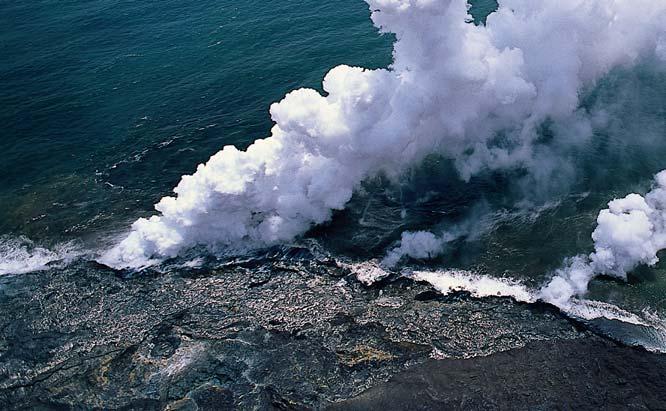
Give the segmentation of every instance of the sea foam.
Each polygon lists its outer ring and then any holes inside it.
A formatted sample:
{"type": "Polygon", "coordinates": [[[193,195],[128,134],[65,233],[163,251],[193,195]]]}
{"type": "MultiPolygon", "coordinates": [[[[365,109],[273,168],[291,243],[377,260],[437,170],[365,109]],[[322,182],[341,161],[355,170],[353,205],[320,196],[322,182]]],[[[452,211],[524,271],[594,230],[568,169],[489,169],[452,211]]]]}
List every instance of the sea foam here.
{"type": "Polygon", "coordinates": [[[406,275],[416,281],[422,281],[432,284],[441,294],[446,295],[458,291],[465,291],[478,298],[487,297],[510,297],[517,301],[531,303],[537,301],[537,294],[530,290],[519,282],[514,280],[475,274],[464,270],[441,270],[437,271],[413,271],[406,275]]]}
{"type": "Polygon", "coordinates": [[[0,275],[11,274],[22,274],[30,272],[46,270],[51,268],[62,267],[70,263],[84,253],[73,243],[68,243],[57,245],[51,249],[38,246],[30,240],[24,237],[13,238],[4,236],[0,238],[0,275]]]}

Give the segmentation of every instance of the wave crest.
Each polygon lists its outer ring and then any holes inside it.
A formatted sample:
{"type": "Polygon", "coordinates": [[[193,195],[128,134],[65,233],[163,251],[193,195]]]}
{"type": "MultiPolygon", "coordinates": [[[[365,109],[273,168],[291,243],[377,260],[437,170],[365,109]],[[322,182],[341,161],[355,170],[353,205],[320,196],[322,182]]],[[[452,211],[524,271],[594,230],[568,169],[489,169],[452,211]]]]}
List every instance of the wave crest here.
{"type": "Polygon", "coordinates": [[[26,237],[20,237],[16,238],[4,236],[0,238],[0,275],[13,274],[21,274],[66,266],[84,253],[73,243],[67,243],[58,245],[50,249],[43,247],[37,245],[26,237]]]}

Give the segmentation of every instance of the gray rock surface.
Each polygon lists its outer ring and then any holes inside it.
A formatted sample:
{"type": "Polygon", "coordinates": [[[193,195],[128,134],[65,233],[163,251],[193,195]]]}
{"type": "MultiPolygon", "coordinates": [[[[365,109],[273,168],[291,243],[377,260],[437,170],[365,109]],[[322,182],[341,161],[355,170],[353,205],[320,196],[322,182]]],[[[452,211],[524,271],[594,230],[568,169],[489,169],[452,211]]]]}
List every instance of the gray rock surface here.
{"type": "Polygon", "coordinates": [[[499,410],[547,410],[556,409],[579,410],[666,410],[666,356],[646,352],[640,349],[623,347],[597,338],[563,341],[533,342],[526,347],[483,357],[461,360],[452,359],[425,362],[395,376],[387,383],[376,386],[353,399],[330,406],[329,410],[357,410],[380,409],[385,411],[396,410],[468,409],[499,410]]]}
{"type": "Polygon", "coordinates": [[[0,278],[0,404],[7,409],[41,408],[46,409],[295,409],[320,408],[355,396],[431,358],[466,358],[520,348],[533,341],[589,340],[590,334],[546,306],[518,304],[503,297],[479,300],[463,295],[439,296],[429,286],[391,277],[373,288],[363,286],[334,261],[319,258],[299,249],[260,259],[240,261],[211,270],[174,267],[163,273],[146,273],[125,278],[112,271],[87,263],[65,270],[0,278]]]}

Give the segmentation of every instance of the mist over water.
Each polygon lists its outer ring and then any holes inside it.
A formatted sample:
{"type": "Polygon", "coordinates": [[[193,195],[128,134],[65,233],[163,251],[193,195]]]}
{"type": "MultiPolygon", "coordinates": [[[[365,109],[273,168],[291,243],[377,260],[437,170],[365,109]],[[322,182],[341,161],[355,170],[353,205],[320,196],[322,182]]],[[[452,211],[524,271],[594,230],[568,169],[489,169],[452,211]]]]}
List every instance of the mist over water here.
{"type": "MultiPolygon", "coordinates": [[[[397,86],[381,72],[365,83],[369,72],[338,71],[321,87],[327,71],[340,64],[371,69],[390,67],[395,34],[378,34],[364,1],[299,2],[289,1],[269,5],[264,2],[121,2],[97,0],[84,8],[68,3],[43,1],[0,5],[0,23],[9,28],[0,35],[2,54],[11,57],[0,62],[0,81],[12,87],[0,96],[0,119],[4,124],[0,146],[4,156],[0,178],[0,254],[3,258],[0,273],[19,273],[28,270],[11,264],[17,260],[35,261],[34,269],[47,269],[69,259],[67,244],[102,254],[119,243],[137,218],[155,215],[154,205],[226,144],[243,150],[256,140],[272,134],[269,107],[291,91],[307,86],[326,96],[339,93],[351,82],[354,90],[372,90],[375,101],[384,98],[374,82],[397,86]]],[[[496,286],[529,301],[571,257],[593,253],[598,214],[612,199],[650,192],[654,175],[666,167],[666,68],[660,56],[666,4],[661,1],[617,6],[618,23],[637,35],[622,42],[601,29],[609,17],[601,6],[567,14],[567,7],[579,7],[581,2],[569,1],[545,10],[543,20],[529,16],[531,34],[560,32],[562,27],[546,27],[554,12],[581,17],[570,21],[586,47],[572,53],[589,64],[572,75],[580,84],[569,84],[564,69],[540,77],[538,61],[561,61],[570,50],[553,52],[559,38],[524,45],[522,33],[497,26],[492,38],[498,49],[515,46],[528,51],[498,55],[498,67],[518,67],[511,77],[498,77],[497,101],[517,99],[518,115],[492,108],[465,124],[467,138],[482,145],[452,145],[437,149],[423,148],[406,161],[400,156],[378,157],[379,166],[347,176],[341,197],[317,199],[327,205],[310,213],[305,222],[260,246],[311,238],[339,260],[374,263],[391,274],[418,267],[416,278],[443,288],[466,289],[479,296],[493,295],[496,286]],[[539,86],[560,75],[564,78],[553,90],[539,86]],[[538,99],[524,80],[537,84],[538,99]],[[524,128],[529,113],[539,120],[524,128]],[[555,102],[565,94],[574,101],[555,102]],[[527,69],[515,62],[528,61],[527,69]]],[[[626,284],[603,276],[592,281],[585,296],[640,314],[646,310],[664,318],[666,279],[661,264],[629,270],[626,284]]],[[[407,38],[395,52],[404,56],[391,70],[414,60],[427,72],[440,56],[432,47],[424,51],[403,32],[411,27],[387,1],[371,1],[373,10],[383,9],[375,23],[407,38]]],[[[272,112],[282,127],[310,131],[307,119],[320,114],[289,110],[319,105],[320,96],[296,95],[272,112]]],[[[158,263],[169,257],[191,259],[193,244],[197,253],[207,254],[238,243],[232,235],[230,242],[187,240],[170,252],[148,252],[139,264],[158,263]]],[[[456,91],[447,71],[427,79],[450,88],[433,98],[449,110],[464,110],[470,88],[442,103],[441,98],[456,91]]],[[[464,11],[434,7],[418,12],[465,25],[464,11]]],[[[415,130],[431,119],[407,113],[387,130],[415,130]]],[[[479,25],[496,6],[493,1],[477,1],[471,10],[479,25]]],[[[501,3],[518,10],[530,10],[531,2],[514,0],[501,3]]],[[[459,125],[447,121],[430,123],[428,130],[450,127],[449,134],[459,125]]],[[[337,174],[323,180],[322,188],[337,187],[337,174]]],[[[370,113],[364,132],[379,120],[370,113]]],[[[294,198],[285,208],[301,207],[301,199],[294,198]]],[[[219,167],[226,167],[236,156],[223,157],[219,167]]],[[[463,52],[452,69],[467,61],[463,52]]],[[[441,56],[449,58],[452,49],[442,50],[441,56]]],[[[496,21],[511,24],[506,15],[496,21]]],[[[215,225],[229,222],[213,217],[215,225]]],[[[402,98],[424,95],[403,93],[402,98]]],[[[344,97],[363,98],[362,93],[344,97]]]]}

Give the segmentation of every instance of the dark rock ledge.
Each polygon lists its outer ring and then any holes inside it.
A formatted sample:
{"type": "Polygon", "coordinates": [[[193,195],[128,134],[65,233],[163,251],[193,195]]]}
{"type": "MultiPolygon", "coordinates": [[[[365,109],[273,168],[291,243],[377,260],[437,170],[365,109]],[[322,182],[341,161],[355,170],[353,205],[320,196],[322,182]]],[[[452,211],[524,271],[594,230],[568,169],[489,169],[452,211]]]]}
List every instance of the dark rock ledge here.
{"type": "Polygon", "coordinates": [[[619,347],[584,330],[546,306],[518,304],[504,297],[478,300],[462,295],[439,297],[428,286],[398,279],[388,280],[378,287],[363,287],[344,268],[308,255],[301,259],[276,257],[238,263],[214,270],[174,270],[122,279],[115,272],[84,263],[66,270],[0,278],[0,409],[162,409],[178,410],[257,409],[320,409],[330,406],[340,409],[509,408],[593,407],[606,399],[611,406],[625,401],[628,406],[659,408],[664,397],[664,357],[634,349],[619,347]]]}
{"type": "Polygon", "coordinates": [[[471,359],[450,359],[427,362],[410,368],[393,377],[389,382],[375,386],[357,397],[329,406],[330,410],[358,410],[379,409],[384,411],[397,410],[469,409],[498,410],[548,410],[552,409],[585,410],[666,410],[666,356],[647,352],[641,349],[624,347],[598,338],[588,338],[579,340],[536,342],[522,348],[471,359]]]}

